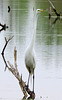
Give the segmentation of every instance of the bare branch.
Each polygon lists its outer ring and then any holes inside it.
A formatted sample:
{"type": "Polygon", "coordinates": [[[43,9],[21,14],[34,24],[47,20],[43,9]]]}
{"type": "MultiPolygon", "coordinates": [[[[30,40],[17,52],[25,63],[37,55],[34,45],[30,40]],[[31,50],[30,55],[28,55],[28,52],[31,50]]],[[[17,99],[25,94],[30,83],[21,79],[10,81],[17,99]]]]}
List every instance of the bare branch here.
{"type": "Polygon", "coordinates": [[[17,71],[17,51],[15,46],[14,51],[14,63],[16,71],[17,71]]]}
{"type": "Polygon", "coordinates": [[[13,36],[7,40],[5,36],[5,39],[6,43],[5,44],[1,54],[3,55],[5,50],[8,43],[14,36],[13,36]]]}
{"type": "Polygon", "coordinates": [[[59,13],[57,13],[56,9],[50,0],[48,0],[53,9],[53,10],[57,16],[58,18],[60,16],[61,12],[59,13]]]}
{"type": "Polygon", "coordinates": [[[3,60],[5,64],[5,71],[8,66],[8,64],[7,64],[4,56],[4,52],[8,43],[14,36],[13,36],[7,40],[5,36],[5,40],[7,42],[5,44],[1,54],[2,54],[3,60]]]}
{"type": "Polygon", "coordinates": [[[3,58],[3,60],[5,64],[5,72],[7,67],[8,69],[8,65],[6,61],[3,53],[1,53],[3,58]]]}
{"type": "Polygon", "coordinates": [[[54,10],[55,8],[51,1],[49,0],[48,0],[51,5],[54,10]]]}

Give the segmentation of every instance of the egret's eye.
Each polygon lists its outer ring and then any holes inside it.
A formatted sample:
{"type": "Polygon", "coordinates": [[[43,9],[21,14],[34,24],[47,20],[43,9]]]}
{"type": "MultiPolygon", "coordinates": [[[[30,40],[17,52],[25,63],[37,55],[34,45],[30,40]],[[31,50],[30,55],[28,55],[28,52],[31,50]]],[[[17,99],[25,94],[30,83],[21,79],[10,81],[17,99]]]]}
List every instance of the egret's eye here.
{"type": "Polygon", "coordinates": [[[39,8],[38,11],[40,11],[39,8]]]}
{"type": "Polygon", "coordinates": [[[40,9],[37,9],[37,11],[40,11],[40,9]]]}

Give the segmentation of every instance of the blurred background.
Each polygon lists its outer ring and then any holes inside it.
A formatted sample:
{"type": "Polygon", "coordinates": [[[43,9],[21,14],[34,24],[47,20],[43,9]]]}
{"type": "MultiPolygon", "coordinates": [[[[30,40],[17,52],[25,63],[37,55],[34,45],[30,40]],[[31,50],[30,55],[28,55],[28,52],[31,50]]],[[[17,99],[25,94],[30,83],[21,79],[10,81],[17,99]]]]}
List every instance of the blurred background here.
{"type": "MultiPolygon", "coordinates": [[[[28,46],[31,40],[33,34],[34,26],[33,28],[35,17],[36,8],[37,9],[42,9],[45,11],[41,13],[39,13],[37,24],[36,37],[35,43],[36,59],[35,78],[35,90],[36,98],[34,99],[43,100],[62,100],[62,16],[61,18],[56,20],[56,16],[52,9],[52,16],[50,20],[49,19],[47,8],[48,10],[50,6],[48,0],[0,0],[0,23],[4,25],[5,24],[9,27],[5,30],[2,30],[0,33],[0,99],[7,100],[11,99],[16,100],[21,100],[22,97],[23,99],[23,94],[20,88],[19,84],[17,80],[8,70],[8,68],[4,73],[5,65],[2,58],[1,53],[5,43],[4,37],[8,38],[14,35],[14,38],[9,42],[7,47],[5,51],[5,56],[6,60],[11,62],[14,66],[14,48],[16,45],[17,53],[17,62],[18,68],[20,75],[22,74],[23,79],[26,83],[27,82],[28,76],[28,72],[25,66],[25,62],[24,60],[26,47],[28,46]],[[8,6],[10,6],[10,12],[8,12],[8,6]],[[34,7],[34,12],[33,10],[34,7]]],[[[57,12],[58,12],[62,11],[62,1],[60,0],[52,0],[52,2],[56,8],[57,12]]],[[[1,30],[1,25],[0,28],[1,30]]]]}

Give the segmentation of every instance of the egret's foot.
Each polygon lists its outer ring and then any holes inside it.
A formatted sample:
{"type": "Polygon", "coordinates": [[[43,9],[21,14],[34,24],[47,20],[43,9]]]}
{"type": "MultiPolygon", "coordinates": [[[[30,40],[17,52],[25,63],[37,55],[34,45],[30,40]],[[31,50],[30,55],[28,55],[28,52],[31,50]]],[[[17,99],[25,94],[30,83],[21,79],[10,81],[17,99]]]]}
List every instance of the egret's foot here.
{"type": "Polygon", "coordinates": [[[31,92],[34,93],[34,91],[31,92]]]}
{"type": "Polygon", "coordinates": [[[35,99],[35,94],[33,90],[30,96],[32,99],[35,99]]]}

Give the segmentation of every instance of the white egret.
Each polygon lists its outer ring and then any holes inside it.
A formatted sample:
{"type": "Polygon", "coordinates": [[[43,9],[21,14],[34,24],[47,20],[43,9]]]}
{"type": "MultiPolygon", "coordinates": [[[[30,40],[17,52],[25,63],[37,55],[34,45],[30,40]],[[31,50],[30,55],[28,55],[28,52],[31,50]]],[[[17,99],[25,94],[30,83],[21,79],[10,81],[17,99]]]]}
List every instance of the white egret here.
{"type": "Polygon", "coordinates": [[[34,91],[34,70],[36,65],[35,56],[34,46],[35,40],[36,30],[37,24],[38,14],[39,12],[43,12],[43,10],[39,9],[37,9],[36,12],[34,26],[34,31],[32,39],[30,44],[26,50],[25,57],[25,64],[28,71],[29,72],[28,83],[27,85],[29,86],[29,81],[30,75],[33,75],[33,93],[34,91]]]}

